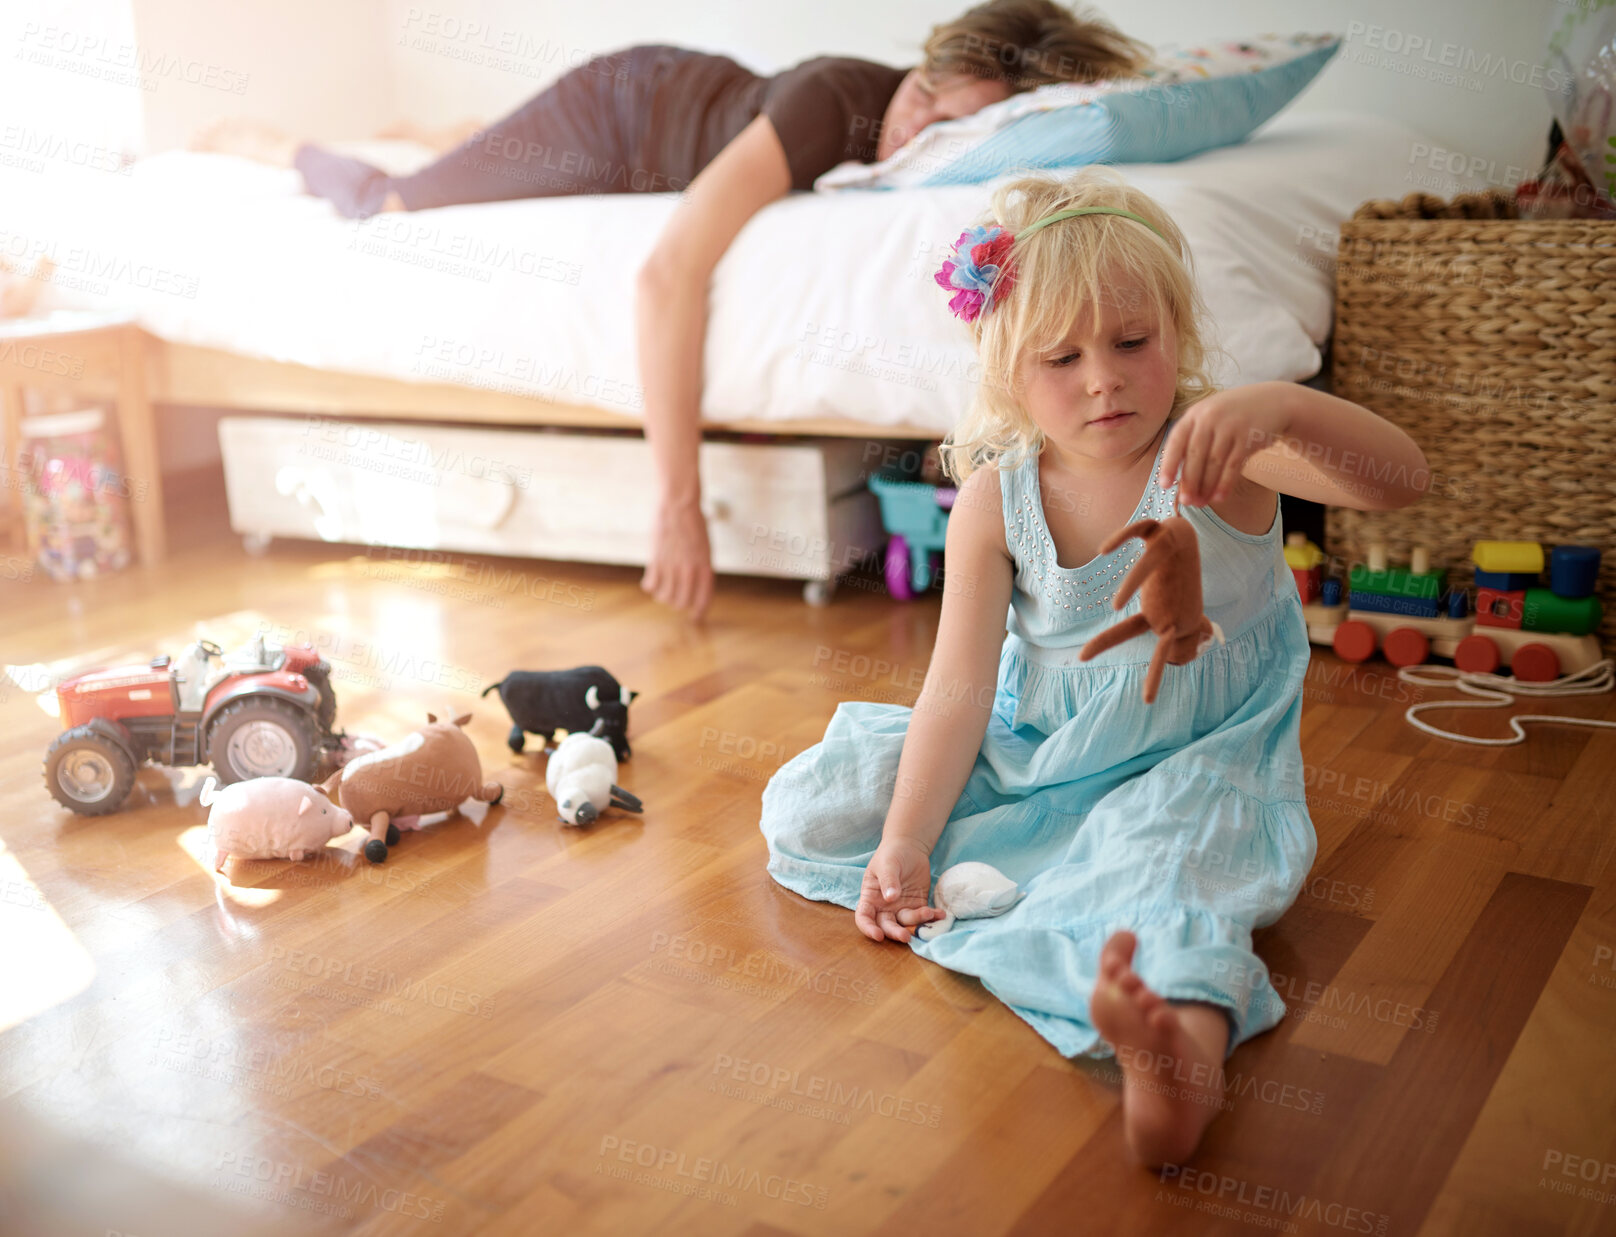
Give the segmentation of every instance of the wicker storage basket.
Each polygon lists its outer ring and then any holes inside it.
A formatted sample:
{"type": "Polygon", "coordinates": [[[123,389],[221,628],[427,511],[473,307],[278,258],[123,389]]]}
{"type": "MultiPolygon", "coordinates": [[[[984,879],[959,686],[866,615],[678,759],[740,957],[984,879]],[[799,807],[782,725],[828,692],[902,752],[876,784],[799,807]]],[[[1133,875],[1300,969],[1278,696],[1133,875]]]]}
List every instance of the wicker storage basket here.
{"type": "Polygon", "coordinates": [[[1472,543],[1484,539],[1590,544],[1603,551],[1598,586],[1604,618],[1598,635],[1607,655],[1616,652],[1616,221],[1517,219],[1510,197],[1493,192],[1445,201],[1424,194],[1364,204],[1340,230],[1332,383],[1335,394],[1371,409],[1406,430],[1423,449],[1433,472],[1433,486],[1420,503],[1393,513],[1328,508],[1325,550],[1343,565],[1366,559],[1369,543],[1380,541],[1402,562],[1415,543],[1429,547],[1432,565],[1450,567],[1454,584],[1473,587],[1472,543]]]}

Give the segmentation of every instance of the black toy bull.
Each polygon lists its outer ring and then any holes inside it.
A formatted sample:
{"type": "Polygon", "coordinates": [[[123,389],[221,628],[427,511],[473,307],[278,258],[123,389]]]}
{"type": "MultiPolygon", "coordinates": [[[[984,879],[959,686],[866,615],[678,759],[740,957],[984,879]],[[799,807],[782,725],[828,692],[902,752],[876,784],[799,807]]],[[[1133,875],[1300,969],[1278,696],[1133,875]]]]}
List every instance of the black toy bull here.
{"type": "Polygon", "coordinates": [[[630,759],[631,751],[626,735],[629,703],[640,693],[624,689],[610,672],[596,665],[558,671],[514,671],[482,691],[483,697],[496,689],[514,724],[507,740],[512,752],[522,753],[527,732],[540,735],[547,747],[559,728],[571,733],[593,733],[611,743],[618,761],[630,759]]]}

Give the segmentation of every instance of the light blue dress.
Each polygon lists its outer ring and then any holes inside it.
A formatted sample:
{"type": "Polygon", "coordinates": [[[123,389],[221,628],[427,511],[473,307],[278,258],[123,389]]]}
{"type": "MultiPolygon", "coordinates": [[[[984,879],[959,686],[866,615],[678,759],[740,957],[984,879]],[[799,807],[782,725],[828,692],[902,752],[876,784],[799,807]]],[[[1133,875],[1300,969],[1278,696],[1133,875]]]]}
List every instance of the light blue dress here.
{"type": "MultiPolygon", "coordinates": [[[[1199,535],[1205,612],[1225,633],[1185,667],[1166,666],[1156,702],[1146,706],[1140,693],[1156,638],[1148,632],[1083,663],[1077,652],[1092,635],[1139,610],[1138,593],[1118,612],[1110,604],[1121,578],[1144,550],[1137,538],[1079,568],[1059,567],[1043,513],[1036,455],[1001,471],[1006,540],[1015,561],[1014,587],[993,704],[981,752],[931,855],[933,879],[952,864],[973,860],[992,864],[1023,887],[1024,897],[1000,917],[958,921],[949,933],[909,944],[922,957],[978,979],[1065,1056],[1111,1054],[1088,1017],[1102,944],[1113,931],[1127,927],[1139,937],[1134,967],[1149,986],[1166,998],[1207,1001],[1223,1008],[1232,1022],[1231,1047],[1280,1023],[1286,1008],[1251,946],[1253,929],[1275,922],[1299,895],[1318,846],[1305,801],[1299,725],[1310,650],[1297,589],[1283,559],[1280,516],[1262,536],[1238,532],[1205,507],[1182,508],[1199,535]]],[[[865,868],[879,842],[912,709],[890,704],[846,701],[837,707],[823,740],[783,765],[764,790],[761,821],[775,881],[806,897],[855,908],[865,868]]],[[[1174,490],[1156,483],[1166,434],[1132,519],[1171,517],[1174,490]]]]}

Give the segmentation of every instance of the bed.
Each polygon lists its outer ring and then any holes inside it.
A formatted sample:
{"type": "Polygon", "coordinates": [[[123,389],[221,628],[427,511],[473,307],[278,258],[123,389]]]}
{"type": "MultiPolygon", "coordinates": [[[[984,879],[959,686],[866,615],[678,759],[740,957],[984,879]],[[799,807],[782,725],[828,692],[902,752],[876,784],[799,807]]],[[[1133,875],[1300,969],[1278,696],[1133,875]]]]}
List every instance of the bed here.
{"type": "MultiPolygon", "coordinates": [[[[14,261],[47,251],[59,266],[46,305],[126,309],[145,333],[146,381],[152,405],[322,416],[504,428],[635,432],[643,423],[630,308],[636,270],[679,200],[676,194],[536,199],[344,221],[324,202],[301,194],[298,174],[228,156],[177,151],[144,158],[119,175],[66,163],[0,169],[7,210],[0,251],[14,261]]],[[[703,428],[715,440],[738,433],[798,444],[854,439],[866,464],[873,445],[940,439],[967,407],[975,378],[974,353],[931,278],[948,242],[985,208],[992,185],[794,195],[765,209],[744,228],[714,274],[704,366],[703,428]]],[[[1212,369],[1220,384],[1314,378],[1331,328],[1335,228],[1366,198],[1401,197],[1419,133],[1393,120],[1345,111],[1283,112],[1245,142],[1170,164],[1127,164],[1119,170],[1170,210],[1191,243],[1221,356],[1212,369]]],[[[477,547],[548,557],[644,562],[644,535],[614,553],[529,542],[477,547]]],[[[431,157],[420,146],[353,143],[346,147],[400,172],[431,157]]],[[[832,487],[860,472],[836,465],[819,480],[832,487]]],[[[825,578],[822,563],[802,579],[825,578]]]]}

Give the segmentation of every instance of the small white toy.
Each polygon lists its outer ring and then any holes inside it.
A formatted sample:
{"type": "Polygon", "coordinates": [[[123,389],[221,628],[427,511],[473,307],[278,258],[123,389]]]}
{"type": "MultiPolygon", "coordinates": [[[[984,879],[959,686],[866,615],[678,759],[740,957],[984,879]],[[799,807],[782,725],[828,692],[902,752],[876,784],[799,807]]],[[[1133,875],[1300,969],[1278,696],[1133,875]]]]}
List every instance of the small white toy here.
{"type": "Polygon", "coordinates": [[[280,777],[253,778],[219,788],[215,778],[208,777],[199,797],[200,805],[210,808],[207,832],[215,853],[215,870],[220,872],[231,855],[246,859],[282,858],[300,860],[319,853],[330,840],[349,833],[355,822],[348,811],[332,803],[322,791],[296,779],[280,777]]]}
{"type": "Polygon", "coordinates": [[[993,917],[1004,913],[1017,903],[1023,895],[1016,884],[991,865],[974,861],[957,864],[944,871],[937,879],[933,902],[936,907],[945,911],[943,918],[920,926],[917,931],[922,940],[928,940],[950,930],[956,919],[993,917]]]}
{"type": "Polygon", "coordinates": [[[615,784],[617,769],[616,755],[610,742],[593,734],[574,733],[568,735],[548,757],[546,772],[547,788],[556,801],[561,820],[568,825],[584,825],[594,822],[606,808],[615,807],[637,813],[643,810],[639,799],[615,784]]]}

